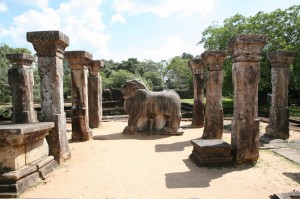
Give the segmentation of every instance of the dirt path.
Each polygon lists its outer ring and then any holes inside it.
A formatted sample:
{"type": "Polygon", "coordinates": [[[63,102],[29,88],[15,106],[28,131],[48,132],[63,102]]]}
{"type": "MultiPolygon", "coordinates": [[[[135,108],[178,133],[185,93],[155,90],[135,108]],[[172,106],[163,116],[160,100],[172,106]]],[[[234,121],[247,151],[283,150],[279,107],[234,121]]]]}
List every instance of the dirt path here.
{"type": "MultiPolygon", "coordinates": [[[[20,198],[56,198],[117,199],[163,199],[215,199],[220,198],[243,199],[258,199],[269,198],[269,195],[274,193],[289,192],[295,189],[299,189],[300,177],[300,167],[284,158],[266,150],[260,151],[260,158],[256,166],[238,166],[227,168],[201,168],[194,165],[188,158],[193,149],[189,140],[199,138],[202,134],[203,129],[185,129],[184,135],[171,137],[156,135],[140,135],[128,136],[121,133],[127,122],[118,122],[104,122],[102,128],[93,130],[94,140],[81,143],[70,143],[73,157],[51,175],[44,181],[22,194],[20,198]]],[[[224,132],[224,139],[230,141],[230,133],[224,132]]],[[[182,126],[190,125],[190,122],[182,122],[182,126]]]]}

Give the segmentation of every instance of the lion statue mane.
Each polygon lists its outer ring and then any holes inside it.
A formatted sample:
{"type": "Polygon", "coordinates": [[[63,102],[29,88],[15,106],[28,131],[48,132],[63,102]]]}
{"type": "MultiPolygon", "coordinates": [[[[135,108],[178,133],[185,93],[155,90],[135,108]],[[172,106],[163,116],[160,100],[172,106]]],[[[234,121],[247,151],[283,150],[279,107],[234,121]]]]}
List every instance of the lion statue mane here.
{"type": "Polygon", "coordinates": [[[180,129],[181,113],[181,104],[179,95],[173,90],[168,91],[154,92],[150,91],[145,84],[141,80],[137,79],[132,79],[134,80],[129,80],[122,86],[121,91],[123,95],[124,99],[124,107],[125,111],[129,114],[128,124],[125,128],[123,132],[125,134],[134,134],[137,132],[156,133],[172,135],[182,135],[183,133],[182,129],[180,129]]]}

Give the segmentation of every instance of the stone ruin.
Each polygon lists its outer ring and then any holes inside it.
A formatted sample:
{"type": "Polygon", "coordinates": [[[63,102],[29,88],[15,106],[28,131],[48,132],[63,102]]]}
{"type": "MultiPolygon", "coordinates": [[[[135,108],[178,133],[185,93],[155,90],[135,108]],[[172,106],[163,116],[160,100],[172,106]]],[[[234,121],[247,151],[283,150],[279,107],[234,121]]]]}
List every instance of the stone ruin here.
{"type": "Polygon", "coordinates": [[[221,67],[226,56],[226,52],[206,52],[202,54],[205,64],[212,69],[208,69],[209,76],[212,80],[211,84],[208,82],[207,96],[211,96],[208,100],[206,107],[205,118],[205,127],[202,139],[191,141],[193,145],[193,150],[191,157],[194,161],[200,165],[231,164],[232,160],[237,164],[252,162],[256,162],[259,156],[259,131],[258,108],[258,87],[260,72],[260,63],[262,50],[267,41],[266,35],[252,34],[248,35],[239,35],[231,39],[228,44],[229,49],[234,61],[232,68],[232,77],[234,88],[234,111],[232,124],[231,141],[231,145],[221,140],[223,125],[223,117],[222,106],[220,105],[222,82],[222,76],[221,67]],[[217,83],[215,87],[214,83],[217,83]]]}
{"type": "Polygon", "coordinates": [[[193,74],[194,95],[194,102],[192,116],[193,114],[192,123],[192,127],[196,128],[200,128],[204,126],[204,111],[205,107],[204,102],[204,89],[205,85],[204,68],[204,64],[202,59],[198,58],[199,59],[194,59],[189,61],[188,64],[193,74]]]}
{"type": "Polygon", "coordinates": [[[268,57],[270,62],[272,66],[271,72],[272,92],[272,97],[269,118],[269,124],[266,129],[266,134],[274,138],[281,139],[289,139],[289,120],[288,97],[288,88],[290,80],[290,70],[289,68],[292,63],[294,59],[295,53],[286,51],[276,51],[269,53],[268,57]]]}
{"type": "Polygon", "coordinates": [[[13,109],[12,124],[0,125],[0,198],[16,197],[21,193],[38,182],[41,178],[45,178],[47,174],[54,170],[58,165],[53,156],[49,154],[49,147],[45,137],[53,130],[55,125],[54,122],[37,122],[36,115],[33,105],[32,89],[33,85],[33,72],[31,67],[34,57],[27,54],[8,54],[7,57],[12,65],[8,73],[10,86],[12,90],[12,97],[13,109]]]}
{"type": "Polygon", "coordinates": [[[60,164],[70,158],[71,154],[68,142],[66,126],[66,117],[64,109],[63,92],[63,59],[65,54],[71,68],[72,74],[73,98],[72,107],[72,141],[82,141],[89,140],[92,136],[90,128],[96,128],[101,125],[102,113],[102,108],[101,104],[102,98],[102,84],[99,72],[103,66],[102,62],[98,60],[92,60],[92,55],[84,51],[78,51],[64,52],[65,48],[69,45],[69,39],[66,35],[59,31],[36,31],[38,32],[27,32],[27,41],[31,42],[37,53],[38,61],[38,66],[41,88],[41,108],[39,122],[34,108],[33,97],[33,87],[34,83],[33,72],[31,65],[34,60],[33,56],[26,54],[8,54],[7,57],[11,64],[8,74],[9,84],[12,91],[12,103],[13,109],[12,120],[12,124],[0,125],[0,197],[16,197],[21,193],[38,182],[43,179],[60,164]],[[89,123],[89,117],[93,118],[89,123]]]}
{"type": "Polygon", "coordinates": [[[150,91],[142,81],[134,79],[132,80],[126,81],[121,90],[124,96],[124,107],[125,111],[129,114],[128,124],[125,128],[123,132],[125,134],[134,134],[138,132],[155,133],[165,134],[170,135],[182,135],[183,133],[182,129],[180,129],[181,113],[181,109],[180,98],[178,94],[174,91],[168,91],[154,92],[150,91]]]}

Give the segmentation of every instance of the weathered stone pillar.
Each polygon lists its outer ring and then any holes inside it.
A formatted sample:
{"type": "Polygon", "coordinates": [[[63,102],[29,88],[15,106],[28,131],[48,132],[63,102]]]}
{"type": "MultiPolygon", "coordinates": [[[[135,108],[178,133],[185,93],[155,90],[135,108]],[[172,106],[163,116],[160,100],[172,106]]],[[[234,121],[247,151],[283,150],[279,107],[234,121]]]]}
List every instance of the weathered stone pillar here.
{"type": "Polygon", "coordinates": [[[93,60],[89,68],[88,87],[88,95],[89,115],[89,126],[92,128],[97,128],[101,125],[102,115],[102,83],[101,76],[99,76],[99,71],[100,73],[102,66],[103,68],[103,63],[99,60],[93,60]]]}
{"type": "Polygon", "coordinates": [[[33,123],[37,122],[36,113],[34,110],[33,93],[33,87],[34,83],[33,72],[31,65],[35,58],[31,55],[22,53],[16,54],[7,54],[6,56],[12,65],[12,66],[8,71],[8,82],[11,88],[12,94],[12,107],[13,105],[12,122],[15,123],[33,123]]]}
{"type": "Polygon", "coordinates": [[[222,89],[223,77],[222,66],[225,59],[227,55],[227,51],[206,51],[201,55],[207,69],[206,97],[205,120],[205,124],[202,139],[218,139],[222,138],[223,130],[223,119],[222,96],[222,89]]]}
{"type": "Polygon", "coordinates": [[[202,59],[194,59],[189,61],[188,65],[192,71],[193,75],[194,95],[193,115],[192,122],[192,126],[195,128],[200,128],[204,126],[204,105],[203,101],[204,93],[204,86],[205,82],[204,73],[204,64],[202,59]]]}
{"type": "Polygon", "coordinates": [[[293,52],[281,51],[277,51],[269,54],[269,60],[272,66],[271,76],[272,80],[272,100],[270,110],[269,120],[269,124],[266,130],[266,134],[267,134],[275,138],[282,139],[289,139],[289,120],[288,97],[288,88],[290,80],[290,72],[289,68],[293,61],[295,53],[293,52]]]}
{"type": "Polygon", "coordinates": [[[239,35],[231,39],[228,44],[234,61],[232,68],[234,91],[234,111],[232,125],[232,130],[231,143],[233,147],[233,152],[235,163],[254,162],[259,158],[259,120],[257,119],[258,95],[258,85],[260,77],[260,63],[262,50],[267,41],[267,36],[258,34],[253,34],[251,35],[239,35]]]}
{"type": "Polygon", "coordinates": [[[88,94],[88,68],[90,65],[92,60],[92,56],[89,52],[83,51],[67,51],[65,54],[65,58],[68,60],[71,71],[72,87],[72,141],[84,141],[88,140],[92,138],[92,132],[89,127],[89,117],[88,94]]]}
{"type": "Polygon", "coordinates": [[[27,32],[27,41],[32,43],[34,48],[37,51],[39,72],[41,84],[41,114],[39,120],[46,122],[54,122],[55,126],[46,138],[49,145],[49,154],[54,156],[56,161],[59,163],[64,160],[69,159],[71,155],[66,134],[66,118],[64,110],[63,91],[63,57],[65,48],[69,45],[69,38],[60,31],[38,31],[36,32],[27,32]]]}

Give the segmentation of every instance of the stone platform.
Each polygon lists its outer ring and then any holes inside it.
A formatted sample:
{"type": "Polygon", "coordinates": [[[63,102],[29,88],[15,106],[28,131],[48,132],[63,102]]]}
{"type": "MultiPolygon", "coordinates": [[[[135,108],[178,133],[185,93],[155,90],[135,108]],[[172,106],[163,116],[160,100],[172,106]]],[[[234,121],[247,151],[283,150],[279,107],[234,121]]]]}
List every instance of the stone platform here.
{"type": "Polygon", "coordinates": [[[192,140],[191,142],[193,146],[193,151],[191,155],[191,158],[197,165],[202,166],[213,166],[224,165],[228,165],[232,164],[233,157],[231,156],[232,147],[231,145],[219,139],[201,139],[197,140],[192,140]]]}
{"type": "Polygon", "coordinates": [[[53,156],[48,156],[49,152],[49,148],[45,138],[48,133],[54,126],[54,122],[40,122],[42,123],[20,124],[16,124],[0,125],[0,198],[11,198],[16,197],[27,189],[34,185],[39,181],[45,178],[49,173],[55,169],[58,165],[53,156]]]}

